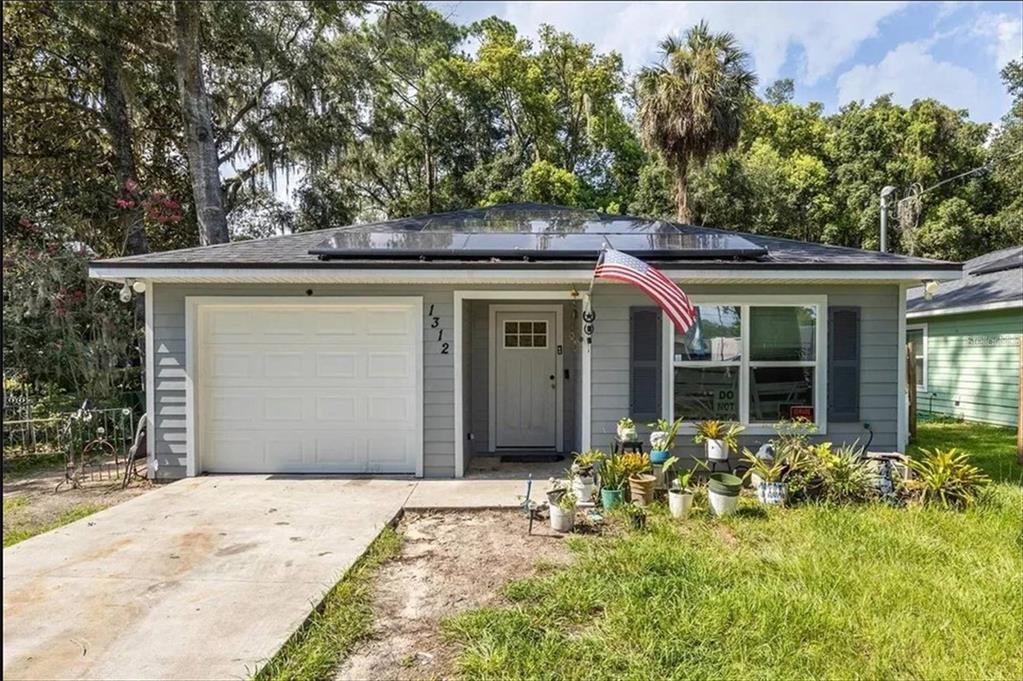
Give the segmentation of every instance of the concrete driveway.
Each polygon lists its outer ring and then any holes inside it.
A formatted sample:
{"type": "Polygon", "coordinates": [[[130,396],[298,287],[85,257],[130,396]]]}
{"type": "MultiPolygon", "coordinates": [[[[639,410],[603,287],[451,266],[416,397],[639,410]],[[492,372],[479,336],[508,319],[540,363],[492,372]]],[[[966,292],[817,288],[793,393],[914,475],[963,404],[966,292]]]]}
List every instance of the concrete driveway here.
{"type": "Polygon", "coordinates": [[[388,522],[396,516],[417,485],[416,481],[267,476],[210,476],[179,481],[3,551],[3,678],[8,679],[167,679],[243,678],[271,657],[388,522]]]}

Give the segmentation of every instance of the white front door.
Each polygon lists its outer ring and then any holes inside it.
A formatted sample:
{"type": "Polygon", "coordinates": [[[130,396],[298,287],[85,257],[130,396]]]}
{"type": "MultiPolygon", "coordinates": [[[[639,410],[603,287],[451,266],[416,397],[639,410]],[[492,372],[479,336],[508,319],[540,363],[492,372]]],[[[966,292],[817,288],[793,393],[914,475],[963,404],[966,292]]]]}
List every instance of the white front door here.
{"type": "Polygon", "coordinates": [[[495,446],[499,448],[557,448],[558,396],[560,382],[557,372],[557,313],[553,311],[500,311],[495,312],[494,394],[495,446]]]}
{"type": "Polygon", "coordinates": [[[421,302],[410,298],[266,299],[223,300],[198,306],[197,379],[200,471],[231,473],[416,473],[422,447],[421,404],[421,302]]]}

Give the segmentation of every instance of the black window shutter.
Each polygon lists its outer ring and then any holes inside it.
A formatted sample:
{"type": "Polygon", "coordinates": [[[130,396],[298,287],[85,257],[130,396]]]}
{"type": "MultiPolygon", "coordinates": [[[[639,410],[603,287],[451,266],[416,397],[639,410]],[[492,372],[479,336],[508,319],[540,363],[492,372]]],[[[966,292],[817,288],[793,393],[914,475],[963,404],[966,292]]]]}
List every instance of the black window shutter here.
{"type": "Polygon", "coordinates": [[[829,307],[828,318],[828,422],[855,422],[860,420],[860,308],[853,306],[829,307]]]}
{"type": "Polygon", "coordinates": [[[630,372],[629,379],[630,411],[629,416],[637,420],[649,421],[661,417],[661,387],[662,381],[661,358],[661,312],[659,307],[630,307],[630,372]]]}

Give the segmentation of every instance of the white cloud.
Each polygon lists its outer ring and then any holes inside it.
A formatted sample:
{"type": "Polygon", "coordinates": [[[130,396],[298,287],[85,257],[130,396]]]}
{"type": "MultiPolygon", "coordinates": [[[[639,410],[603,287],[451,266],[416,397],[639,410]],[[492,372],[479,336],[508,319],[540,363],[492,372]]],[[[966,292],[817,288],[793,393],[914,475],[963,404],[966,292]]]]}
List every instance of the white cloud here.
{"type": "Polygon", "coordinates": [[[1004,14],[983,13],[979,16],[972,32],[987,43],[987,50],[995,60],[996,68],[1001,69],[1011,60],[1020,58],[1023,53],[1023,21],[1019,18],[1004,14]]]}
{"type": "Polygon", "coordinates": [[[597,46],[602,51],[615,50],[622,54],[628,68],[635,69],[655,60],[658,41],[670,33],[680,33],[702,19],[708,20],[712,30],[733,32],[742,46],[751,53],[761,82],[765,85],[778,78],[792,48],[802,52],[799,79],[802,84],[812,85],[831,74],[855,53],[862,42],[876,35],[881,21],[900,10],[906,3],[896,2],[774,3],[710,2],[620,2],[598,3],[570,2],[508,2],[465,7],[470,14],[495,13],[514,23],[525,34],[533,36],[541,23],[551,24],[597,46]]]}
{"type": "Polygon", "coordinates": [[[983,100],[980,85],[974,73],[963,67],[937,60],[929,53],[927,43],[921,42],[908,42],[900,45],[886,54],[880,62],[874,65],[862,64],[855,66],[837,78],[839,104],[844,104],[856,100],[870,101],[882,94],[892,93],[895,102],[906,105],[917,99],[933,97],[956,109],[969,109],[978,120],[992,120],[983,116],[989,114],[983,100]]]}

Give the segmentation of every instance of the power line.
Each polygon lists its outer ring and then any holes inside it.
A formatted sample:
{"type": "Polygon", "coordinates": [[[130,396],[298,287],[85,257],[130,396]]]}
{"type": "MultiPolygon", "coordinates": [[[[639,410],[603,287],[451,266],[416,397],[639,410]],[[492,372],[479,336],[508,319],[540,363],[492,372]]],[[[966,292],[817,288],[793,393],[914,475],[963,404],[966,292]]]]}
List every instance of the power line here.
{"type": "Polygon", "coordinates": [[[996,159],[990,160],[981,166],[959,174],[941,181],[931,186],[914,193],[901,199],[897,202],[897,206],[901,206],[903,202],[911,200],[916,200],[924,194],[948,183],[967,176],[984,171],[990,170],[994,164],[1023,154],[1023,149],[1016,152],[996,159]]]}

